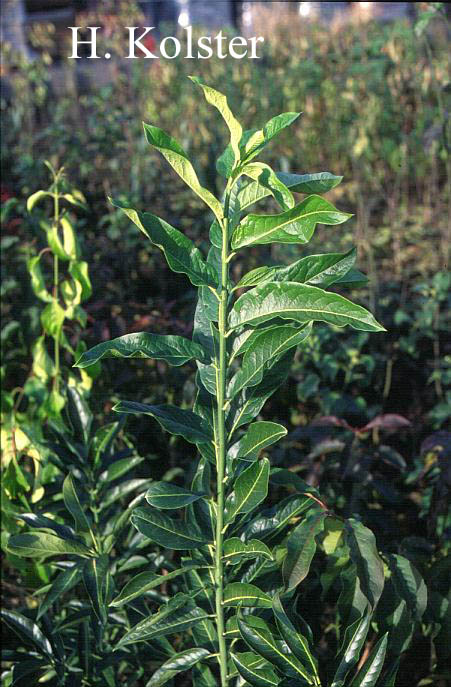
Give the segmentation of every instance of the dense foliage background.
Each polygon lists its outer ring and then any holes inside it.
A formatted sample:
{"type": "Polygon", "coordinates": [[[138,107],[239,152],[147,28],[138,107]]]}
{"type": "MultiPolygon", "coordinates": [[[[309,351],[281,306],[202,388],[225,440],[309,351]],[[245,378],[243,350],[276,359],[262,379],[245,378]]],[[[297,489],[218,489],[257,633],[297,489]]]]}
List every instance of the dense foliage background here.
{"type": "MultiPolygon", "coordinates": [[[[437,17],[421,32],[408,23],[347,25],[334,30],[317,23],[288,27],[282,18],[272,24],[262,60],[144,61],[110,64],[111,80],[100,87],[72,76],[72,89],[63,95],[54,89],[50,31],[36,38],[45,49],[35,61],[27,64],[11,50],[5,61],[7,84],[2,93],[2,209],[4,222],[2,244],[2,362],[5,492],[6,534],[25,528],[10,513],[38,508],[42,499],[51,499],[59,467],[47,466],[36,498],[31,444],[15,445],[14,430],[20,423],[41,440],[43,432],[37,399],[22,390],[30,380],[34,343],[41,333],[40,311],[27,274],[27,257],[46,246],[39,222],[43,209],[29,215],[24,207],[28,196],[50,183],[43,159],[65,168],[67,178],[85,195],[87,209],[73,211],[83,259],[89,263],[93,295],[83,306],[88,314],[86,327],[70,323],[65,333],[74,349],[82,339],[88,346],[133,331],[189,335],[195,298],[184,277],[170,273],[160,253],[151,251],[128,221],[105,200],[108,195],[162,216],[202,247],[211,221],[202,205],[143,140],[141,121],[153,123],[177,137],[194,161],[202,184],[218,194],[222,186],[214,162],[227,143],[223,125],[211,126],[212,113],[185,76],[193,72],[227,93],[230,106],[246,127],[285,111],[303,111],[298,123],[275,141],[266,159],[277,171],[330,171],[344,180],[327,198],[354,217],[337,231],[321,226],[309,246],[309,252],[345,251],[354,243],[358,249],[358,267],[369,276],[368,284],[351,293],[354,300],[368,306],[388,331],[378,336],[352,330],[319,328],[291,369],[288,383],[263,407],[262,418],[283,422],[291,430],[272,455],[272,463],[288,468],[319,489],[327,504],[346,516],[357,514],[375,532],[379,547],[413,560],[430,589],[429,606],[403,664],[404,685],[446,685],[450,616],[447,584],[451,474],[451,435],[446,431],[450,416],[449,277],[448,267],[451,173],[447,116],[450,92],[446,25],[437,17]],[[15,456],[14,476],[11,470],[11,451],[15,456]],[[391,414],[391,421],[376,419],[391,414]]],[[[192,402],[194,369],[190,364],[174,369],[159,361],[134,361],[128,366],[109,359],[91,389],[89,401],[96,427],[113,420],[112,404],[123,397],[153,403],[192,402]]],[[[135,483],[118,495],[117,507],[124,507],[150,479],[174,479],[190,469],[190,449],[157,430],[151,420],[129,419],[125,435],[121,427],[118,450],[132,449],[145,460],[136,461],[135,483]]],[[[46,586],[52,573],[49,564],[25,564],[9,554],[4,561],[5,606],[33,615],[37,590],[46,586]]],[[[301,251],[297,246],[266,246],[265,263],[286,263],[301,251]]],[[[234,279],[260,263],[261,249],[252,251],[247,265],[236,262],[234,279]]],[[[100,18],[123,26],[122,15],[100,18]]],[[[67,367],[72,364],[71,355],[64,353],[67,367]]]]}

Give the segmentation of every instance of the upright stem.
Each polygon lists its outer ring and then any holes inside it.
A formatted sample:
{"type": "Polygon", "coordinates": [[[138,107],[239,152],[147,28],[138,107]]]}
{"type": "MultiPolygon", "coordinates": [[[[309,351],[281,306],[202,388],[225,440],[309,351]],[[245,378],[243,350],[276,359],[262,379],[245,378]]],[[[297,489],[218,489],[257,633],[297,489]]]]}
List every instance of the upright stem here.
{"type": "Polygon", "coordinates": [[[221,687],[227,687],[228,683],[227,672],[227,649],[224,634],[225,629],[224,620],[223,595],[223,544],[225,484],[225,472],[227,445],[224,404],[226,399],[226,382],[227,360],[226,335],[227,323],[228,287],[228,235],[229,189],[226,189],[224,208],[224,219],[222,229],[221,279],[219,311],[219,369],[217,393],[218,437],[217,464],[217,517],[215,551],[216,618],[219,646],[219,661],[221,680],[221,687]]]}
{"type": "MultiPolygon", "coordinates": [[[[59,338],[59,332],[57,332],[54,338],[54,348],[55,362],[53,386],[54,390],[58,392],[59,383],[60,361],[59,338]]],[[[53,293],[53,299],[56,305],[58,299],[59,264],[58,256],[54,254],[54,264],[53,293]]],[[[59,228],[59,209],[58,172],[55,177],[54,213],[54,220],[57,232],[59,228]]]]}

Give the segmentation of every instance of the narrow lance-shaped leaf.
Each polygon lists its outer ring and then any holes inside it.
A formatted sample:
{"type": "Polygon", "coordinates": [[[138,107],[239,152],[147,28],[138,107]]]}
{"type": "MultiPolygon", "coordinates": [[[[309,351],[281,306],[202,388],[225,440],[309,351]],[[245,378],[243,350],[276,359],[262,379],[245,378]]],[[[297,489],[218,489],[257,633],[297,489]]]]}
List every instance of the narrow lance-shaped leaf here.
{"type": "Polygon", "coordinates": [[[268,486],[270,464],[268,458],[265,458],[252,464],[240,474],[235,483],[233,492],[228,498],[226,502],[226,522],[231,522],[238,513],[248,513],[264,500],[267,494],[268,486]]]}
{"type": "Polygon", "coordinates": [[[47,657],[52,657],[53,651],[50,643],[48,639],[33,621],[20,613],[7,609],[2,609],[0,613],[3,620],[6,624],[19,634],[19,636],[24,637],[36,647],[40,654],[43,654],[47,657]]]}
{"type": "Polygon", "coordinates": [[[131,579],[124,587],[116,598],[114,598],[110,605],[119,607],[127,603],[153,589],[167,583],[193,569],[200,567],[194,563],[192,564],[187,564],[182,567],[168,573],[158,575],[151,571],[147,571],[140,573],[131,579]]]}
{"type": "Polygon", "coordinates": [[[290,282],[285,283],[271,283],[257,287],[242,295],[235,303],[229,317],[229,324],[232,329],[245,325],[255,326],[277,317],[294,320],[299,322],[322,321],[338,326],[344,326],[349,325],[356,329],[366,331],[386,331],[366,309],[337,294],[324,291],[316,287],[290,282]]]}
{"type": "Polygon", "coordinates": [[[238,616],[238,624],[241,636],[251,649],[261,656],[271,664],[278,668],[286,675],[301,677],[309,684],[314,684],[313,678],[294,655],[289,650],[285,653],[283,644],[277,642],[268,628],[252,626],[244,618],[239,611],[238,616]]]}
{"type": "Polygon", "coordinates": [[[72,476],[69,474],[65,479],[63,485],[63,496],[65,505],[67,509],[71,514],[74,519],[77,530],[83,532],[89,532],[90,528],[90,524],[80,503],[80,501],[73,482],[72,476]]]}
{"type": "Polygon", "coordinates": [[[257,130],[249,137],[244,146],[244,159],[248,162],[259,154],[264,147],[279,133],[290,125],[300,116],[301,112],[286,112],[275,116],[269,120],[261,130],[257,130]]]}
{"type": "Polygon", "coordinates": [[[113,406],[114,411],[122,413],[141,414],[146,414],[155,418],[162,427],[173,434],[182,436],[188,441],[192,443],[197,443],[210,442],[212,438],[207,422],[202,418],[191,411],[182,409],[171,405],[162,405],[156,406],[139,403],[131,401],[122,401],[113,406]]]}
{"type": "Polygon", "coordinates": [[[208,656],[210,652],[206,649],[200,648],[191,648],[178,653],[170,658],[152,675],[151,679],[147,682],[146,687],[159,687],[163,685],[180,673],[188,670],[208,656]]]}
{"type": "Polygon", "coordinates": [[[191,359],[206,360],[206,353],[199,344],[177,335],[157,335],[144,332],[127,334],[107,342],[100,343],[82,354],[74,366],[84,368],[95,363],[104,358],[145,358],[162,359],[174,366],[181,366],[191,359]]]}
{"type": "Polygon", "coordinates": [[[101,623],[105,623],[107,614],[106,608],[105,604],[107,600],[106,598],[107,580],[109,573],[109,563],[107,555],[103,554],[100,556],[86,561],[83,567],[83,581],[94,611],[97,617],[101,623]]]}
{"type": "Polygon", "coordinates": [[[206,84],[198,77],[189,76],[191,80],[202,88],[207,102],[216,107],[221,114],[229,129],[231,140],[231,146],[235,156],[235,163],[240,162],[240,153],[239,144],[243,133],[241,125],[235,117],[229,108],[226,96],[206,84]]]}
{"type": "Polygon", "coordinates": [[[142,641],[150,640],[154,638],[182,632],[191,628],[196,624],[208,617],[209,613],[197,607],[191,599],[185,594],[177,594],[164,606],[155,615],[148,617],[141,621],[123,636],[115,648],[116,651],[126,645],[142,641]]]}
{"type": "Polygon", "coordinates": [[[276,618],[278,628],[282,636],[293,653],[314,677],[316,684],[320,685],[316,659],[313,656],[307,639],[300,633],[296,629],[286,613],[281,602],[278,592],[273,599],[273,611],[276,618]]]}
{"type": "Polygon", "coordinates": [[[383,563],[378,553],[374,534],[360,522],[351,518],[345,522],[345,533],[346,541],[349,547],[351,559],[356,566],[362,591],[372,608],[375,608],[383,591],[384,583],[384,574],[383,563]]]}
{"type": "Polygon", "coordinates": [[[177,173],[194,192],[208,205],[220,223],[222,221],[223,215],[221,203],[206,189],[201,186],[196,173],[191,163],[181,145],[172,137],[162,130],[157,127],[143,123],[145,135],[147,142],[156,148],[162,154],[177,173]]]}
{"type": "Polygon", "coordinates": [[[358,661],[367,635],[369,630],[372,615],[368,607],[363,617],[353,623],[347,630],[345,634],[341,655],[341,659],[337,668],[332,682],[331,687],[344,687],[345,680],[350,670],[358,661]]]}
{"type": "Polygon", "coordinates": [[[320,196],[316,195],[311,195],[294,207],[278,215],[257,215],[251,214],[245,217],[236,228],[232,236],[231,245],[234,250],[246,246],[276,242],[283,243],[299,243],[304,244],[309,242],[313,234],[317,224],[336,225],[344,222],[353,215],[339,211],[330,203],[320,196]]]}
{"type": "Polygon", "coordinates": [[[241,677],[254,687],[275,687],[280,684],[280,679],[276,674],[261,657],[251,652],[235,653],[231,653],[231,658],[241,677]]]}
{"type": "Polygon", "coordinates": [[[309,571],[311,562],[316,550],[316,536],[322,531],[326,514],[325,512],[316,510],[305,518],[305,519],[290,535],[287,541],[287,546],[288,552],[283,564],[283,576],[288,591],[294,589],[298,584],[304,580],[309,571]]]}
{"type": "Polygon", "coordinates": [[[73,566],[59,573],[57,577],[52,580],[51,586],[46,596],[39,606],[37,617],[37,621],[41,618],[57,600],[62,594],[69,591],[81,580],[82,574],[80,567],[75,563],[73,566]]]}
{"type": "Polygon", "coordinates": [[[277,327],[261,333],[252,338],[252,342],[248,347],[244,355],[241,367],[231,380],[227,390],[227,395],[230,400],[245,387],[254,386],[260,383],[263,378],[265,367],[275,363],[277,358],[287,351],[298,346],[306,340],[311,333],[311,326],[307,326],[295,328],[288,326],[277,327]]]}
{"type": "Polygon", "coordinates": [[[384,663],[388,639],[388,632],[377,642],[370,654],[354,679],[351,683],[350,687],[375,687],[384,663]]]}
{"type": "Polygon", "coordinates": [[[212,267],[205,262],[201,253],[189,238],[160,218],[148,212],[142,213],[121,202],[109,200],[113,205],[122,210],[150,241],[162,250],[170,267],[174,272],[186,274],[194,286],[206,285],[216,287],[217,283],[215,272],[212,267]]]}
{"type": "Polygon", "coordinates": [[[208,539],[196,528],[192,525],[181,521],[176,521],[159,512],[155,509],[150,507],[138,507],[133,512],[131,519],[132,524],[143,534],[160,545],[170,549],[182,550],[195,549],[207,543],[208,539]]]}

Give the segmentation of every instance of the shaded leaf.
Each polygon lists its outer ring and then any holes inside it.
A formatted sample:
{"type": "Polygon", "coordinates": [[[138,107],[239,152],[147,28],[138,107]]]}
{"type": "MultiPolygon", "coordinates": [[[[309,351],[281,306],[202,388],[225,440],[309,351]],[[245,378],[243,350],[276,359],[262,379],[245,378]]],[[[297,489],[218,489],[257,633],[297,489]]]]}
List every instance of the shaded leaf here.
{"type": "Polygon", "coordinates": [[[254,559],[260,556],[268,560],[272,560],[273,558],[271,551],[263,542],[254,539],[244,542],[237,537],[233,537],[224,541],[223,550],[223,559],[226,564],[236,564],[248,559],[254,559]]]}
{"type": "Polygon", "coordinates": [[[384,663],[387,646],[388,634],[385,634],[376,644],[368,657],[349,687],[375,687],[377,681],[381,672],[384,663]]]}
{"type": "Polygon", "coordinates": [[[378,553],[374,534],[361,523],[354,519],[349,519],[345,521],[345,535],[346,541],[349,547],[351,559],[356,566],[362,592],[366,597],[373,610],[379,601],[384,585],[384,574],[383,563],[378,553]]]}
{"type": "Polygon", "coordinates": [[[11,536],[8,541],[7,550],[16,555],[24,557],[30,557],[43,558],[55,555],[73,554],[84,557],[88,557],[92,555],[89,549],[83,544],[74,540],[64,540],[51,534],[37,532],[39,533],[26,533],[11,536]]]}
{"type": "Polygon", "coordinates": [[[143,404],[131,401],[121,401],[112,408],[115,412],[137,414],[146,414],[155,418],[162,427],[173,434],[182,436],[188,441],[192,443],[200,443],[212,441],[212,437],[207,423],[202,418],[191,411],[181,409],[175,406],[169,405],[160,405],[158,406],[143,404]]]}
{"type": "Polygon", "coordinates": [[[48,639],[33,621],[18,612],[6,609],[1,609],[0,614],[5,623],[17,633],[22,638],[35,645],[40,654],[42,654],[48,657],[52,657],[53,653],[52,647],[48,639]]]}
{"type": "Polygon", "coordinates": [[[167,482],[154,482],[150,487],[146,493],[146,500],[152,507],[163,509],[178,509],[186,506],[201,498],[204,494],[195,493],[171,483],[167,482]]]}
{"type": "Polygon", "coordinates": [[[122,203],[110,199],[113,205],[121,209],[149,240],[163,251],[169,266],[174,272],[186,274],[194,286],[207,285],[216,286],[217,282],[215,273],[212,267],[205,262],[200,251],[189,238],[163,220],[148,212],[142,213],[122,203]]]}
{"type": "Polygon", "coordinates": [[[282,571],[285,584],[288,591],[294,589],[298,584],[304,580],[309,571],[311,562],[316,550],[316,537],[323,529],[326,516],[326,511],[314,509],[316,510],[308,515],[293,531],[290,535],[287,541],[287,555],[284,561],[282,571]]]}
{"type": "Polygon", "coordinates": [[[153,589],[160,586],[193,569],[200,567],[194,563],[184,565],[184,567],[180,568],[162,575],[158,575],[151,571],[147,571],[140,573],[131,579],[124,587],[116,598],[112,601],[110,605],[119,607],[127,603],[153,589]]]}
{"type": "Polygon", "coordinates": [[[104,358],[146,358],[161,359],[175,366],[180,366],[192,359],[206,360],[206,353],[199,344],[180,336],[172,335],[157,335],[144,332],[128,334],[97,345],[82,354],[76,363],[74,367],[84,368],[95,363],[104,358]]]}
{"type": "Polygon", "coordinates": [[[142,641],[146,641],[168,635],[182,632],[191,628],[209,615],[207,612],[197,607],[191,599],[185,594],[177,594],[155,614],[142,620],[124,635],[116,646],[115,651],[126,645],[142,641]]]}
{"type": "Polygon", "coordinates": [[[269,687],[279,685],[280,680],[272,669],[266,665],[262,658],[251,652],[239,653],[235,654],[231,652],[231,657],[234,664],[242,678],[255,687],[269,687]]]}
{"type": "Polygon", "coordinates": [[[167,660],[153,675],[150,680],[146,683],[146,687],[159,687],[164,684],[176,675],[191,668],[211,653],[207,649],[201,648],[191,648],[176,654],[167,660]]]}
{"type": "Polygon", "coordinates": [[[148,538],[166,548],[180,550],[187,549],[195,549],[207,543],[208,539],[192,525],[181,521],[175,521],[159,512],[153,508],[144,506],[134,509],[131,519],[132,524],[143,534],[148,538]]]}

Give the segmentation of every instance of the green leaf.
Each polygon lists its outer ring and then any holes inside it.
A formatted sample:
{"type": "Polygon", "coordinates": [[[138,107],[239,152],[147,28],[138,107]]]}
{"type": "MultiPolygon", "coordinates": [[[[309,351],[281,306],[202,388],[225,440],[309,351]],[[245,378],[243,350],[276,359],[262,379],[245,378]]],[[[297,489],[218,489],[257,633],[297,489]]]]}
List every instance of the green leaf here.
{"type": "Polygon", "coordinates": [[[283,530],[294,518],[298,517],[310,509],[315,502],[308,496],[303,494],[288,497],[279,503],[264,512],[246,526],[244,531],[246,538],[255,537],[262,539],[271,538],[283,530]]]}
{"type": "Polygon", "coordinates": [[[345,683],[344,681],[350,670],[358,661],[367,635],[369,630],[372,616],[368,608],[365,614],[348,628],[345,634],[344,641],[344,645],[341,651],[341,659],[332,682],[331,687],[343,687],[345,683]]]}
{"type": "Polygon", "coordinates": [[[76,363],[74,367],[84,368],[96,363],[101,359],[110,357],[125,358],[146,358],[161,359],[176,367],[184,364],[191,359],[206,360],[206,353],[199,344],[177,335],[157,335],[144,332],[128,334],[95,346],[88,351],[84,352],[76,363]]]}
{"type": "Polygon", "coordinates": [[[242,169],[241,173],[259,182],[263,187],[267,188],[282,208],[285,210],[292,208],[295,204],[293,196],[291,192],[268,165],[264,163],[256,162],[245,165],[242,169]]]}
{"type": "Polygon", "coordinates": [[[59,258],[64,261],[76,260],[78,256],[79,250],[76,235],[73,226],[67,216],[62,216],[59,221],[59,225],[54,222],[50,225],[44,224],[46,231],[48,244],[55,255],[59,258]],[[62,241],[61,238],[61,229],[62,231],[62,241]]]}
{"type": "Polygon", "coordinates": [[[197,569],[199,566],[194,563],[192,564],[187,564],[183,567],[162,575],[158,575],[154,572],[148,571],[140,573],[131,579],[124,587],[116,598],[109,605],[118,607],[127,603],[153,589],[162,585],[191,570],[197,569]]]}
{"type": "Polygon", "coordinates": [[[64,540],[54,535],[45,533],[37,532],[39,533],[27,533],[10,536],[7,546],[7,550],[16,555],[23,557],[28,557],[43,558],[55,555],[73,554],[84,557],[88,557],[92,555],[91,551],[83,544],[73,540],[64,540]]]}
{"type": "Polygon", "coordinates": [[[160,545],[170,549],[182,550],[195,549],[207,543],[208,539],[198,530],[193,525],[180,521],[175,521],[159,512],[153,508],[144,506],[136,508],[133,512],[131,519],[132,524],[143,534],[160,545]]]}
{"type": "Polygon", "coordinates": [[[150,680],[146,683],[146,687],[159,687],[167,682],[181,672],[187,671],[211,653],[206,649],[202,648],[191,648],[176,654],[166,661],[153,675],[150,680]]]}
{"type": "Polygon", "coordinates": [[[207,102],[217,108],[229,128],[231,140],[231,146],[235,156],[235,163],[240,162],[240,153],[239,144],[243,133],[241,125],[234,116],[229,107],[226,96],[206,84],[198,77],[190,76],[191,80],[202,88],[207,102]]]}
{"type": "MultiPolygon", "coordinates": [[[[334,175],[327,172],[322,172],[302,175],[280,172],[276,172],[276,175],[285,186],[294,192],[313,194],[321,194],[330,190],[339,184],[343,177],[334,175]]],[[[240,187],[237,196],[237,205],[240,211],[266,197],[271,194],[269,190],[257,182],[253,181],[240,187]]]]}
{"type": "Polygon", "coordinates": [[[375,687],[377,681],[382,669],[384,663],[387,646],[388,636],[388,632],[377,642],[370,654],[354,679],[351,683],[349,687],[375,687]]]}
{"type": "Polygon", "coordinates": [[[45,307],[41,314],[41,322],[45,332],[54,338],[60,338],[63,323],[65,318],[65,312],[56,300],[54,300],[45,307]]]}
{"type": "Polygon", "coordinates": [[[217,279],[214,269],[204,261],[202,254],[189,238],[160,218],[148,212],[142,213],[121,202],[110,200],[112,204],[123,211],[136,225],[149,240],[163,251],[169,266],[174,272],[186,274],[194,286],[204,285],[217,286],[217,279]]]}
{"type": "Polygon", "coordinates": [[[316,509],[311,513],[299,524],[290,535],[287,541],[287,555],[283,564],[283,576],[286,587],[288,591],[293,590],[298,584],[304,580],[309,571],[311,562],[316,550],[316,537],[323,529],[326,516],[325,511],[316,509]]]}
{"type": "Polygon", "coordinates": [[[175,406],[169,405],[162,405],[156,406],[138,403],[131,401],[122,401],[113,406],[114,411],[122,413],[141,414],[146,414],[155,418],[163,428],[173,434],[182,436],[188,441],[192,443],[197,443],[212,442],[212,437],[207,422],[191,411],[181,409],[175,406]]]}
{"type": "Polygon", "coordinates": [[[177,509],[182,508],[205,496],[200,493],[194,493],[187,489],[168,482],[154,482],[147,491],[145,497],[148,503],[155,508],[164,509],[177,509]]]}
{"type": "Polygon", "coordinates": [[[33,291],[38,298],[43,301],[48,303],[52,301],[52,295],[47,290],[45,284],[44,277],[41,270],[40,263],[40,254],[27,260],[27,268],[31,278],[31,283],[33,291]]]}
{"type": "Polygon", "coordinates": [[[307,638],[298,632],[289,618],[286,613],[281,602],[279,592],[274,596],[273,603],[273,611],[276,618],[277,626],[281,635],[293,653],[313,676],[318,684],[320,685],[317,667],[317,661],[313,656],[307,638]]]}
{"type": "Polygon", "coordinates": [[[233,250],[247,246],[277,242],[282,243],[299,243],[304,244],[309,242],[313,234],[317,224],[336,225],[344,222],[353,215],[339,211],[330,203],[320,196],[316,195],[311,195],[291,209],[277,215],[259,215],[249,214],[243,219],[233,232],[231,243],[233,250]]]}
{"type": "Polygon", "coordinates": [[[354,248],[346,253],[336,253],[313,255],[307,256],[287,266],[278,266],[266,268],[267,272],[258,272],[258,268],[244,277],[245,284],[240,283],[236,286],[250,286],[263,283],[284,281],[305,283],[322,288],[326,288],[334,283],[345,279],[355,262],[356,256],[356,249],[354,248]]]}
{"type": "Polygon", "coordinates": [[[251,287],[262,283],[266,283],[270,281],[275,281],[272,276],[275,274],[277,267],[260,266],[252,270],[242,277],[236,285],[235,289],[251,287]]]}
{"type": "Polygon", "coordinates": [[[241,367],[230,381],[227,390],[227,396],[230,400],[245,387],[254,386],[262,382],[265,366],[270,366],[276,362],[277,358],[287,351],[303,343],[311,333],[311,326],[307,325],[300,328],[295,328],[288,326],[275,327],[256,334],[253,338],[244,355],[241,367]]]}
{"type": "Polygon", "coordinates": [[[354,519],[349,519],[345,521],[345,538],[350,550],[350,556],[356,567],[362,591],[372,608],[375,608],[383,591],[384,583],[384,570],[383,563],[378,553],[374,534],[360,522],[354,519]]]}
{"type": "Polygon", "coordinates": [[[231,652],[231,657],[241,677],[251,685],[258,687],[270,687],[279,685],[280,681],[275,672],[269,667],[267,667],[261,657],[251,652],[239,653],[235,654],[231,652]]]}
{"type": "Polygon", "coordinates": [[[226,501],[226,513],[225,522],[231,522],[238,513],[249,513],[267,497],[270,464],[268,458],[263,458],[262,460],[254,462],[245,470],[241,473],[235,482],[233,491],[226,501]]]}
{"type": "Polygon", "coordinates": [[[146,641],[168,635],[182,632],[192,628],[195,624],[200,623],[203,619],[208,618],[209,613],[195,606],[194,602],[186,594],[177,594],[155,614],[142,620],[123,636],[115,648],[116,651],[126,645],[142,641],[146,641]]]}
{"type": "Polygon", "coordinates": [[[249,137],[244,146],[244,153],[242,156],[246,162],[256,157],[271,140],[281,131],[292,124],[300,115],[300,112],[287,112],[278,115],[270,119],[265,125],[262,130],[257,130],[249,137]]]}
{"type": "Polygon", "coordinates": [[[59,573],[57,577],[52,580],[51,586],[46,596],[39,606],[37,616],[38,621],[62,594],[71,590],[82,579],[82,573],[78,565],[74,564],[73,566],[59,573]]]}
{"type": "Polygon", "coordinates": [[[229,317],[229,324],[232,329],[245,325],[255,326],[277,317],[284,319],[291,319],[299,322],[322,321],[338,326],[349,325],[356,329],[366,331],[386,331],[366,309],[337,294],[324,291],[316,287],[290,282],[285,283],[271,283],[258,286],[241,296],[235,303],[229,317]]]}
{"type": "Polygon", "coordinates": [[[141,456],[133,456],[117,460],[110,465],[106,471],[101,474],[100,479],[106,483],[110,483],[118,479],[138,465],[145,459],[141,456]]]}
{"type": "Polygon", "coordinates": [[[309,684],[313,684],[313,679],[299,661],[292,653],[287,645],[275,640],[268,627],[264,628],[251,626],[239,613],[238,618],[238,625],[242,638],[249,646],[254,651],[275,667],[279,668],[284,674],[292,675],[303,678],[309,684]]]}
{"type": "Polygon", "coordinates": [[[392,576],[392,581],[399,596],[405,600],[413,619],[419,623],[426,609],[428,596],[426,586],[424,580],[416,569],[408,559],[396,554],[388,554],[386,557],[392,576]]]}
{"type": "Polygon", "coordinates": [[[206,204],[212,210],[219,222],[221,222],[223,217],[222,207],[218,200],[206,189],[201,186],[196,173],[184,150],[175,139],[157,127],[143,123],[146,140],[160,152],[183,180],[206,204]]]}
{"type": "Polygon", "coordinates": [[[51,193],[43,190],[39,190],[34,193],[28,197],[26,205],[28,212],[31,212],[36,204],[42,199],[46,197],[51,197],[54,195],[51,193]]]}
{"type": "Polygon", "coordinates": [[[293,357],[293,353],[289,350],[280,360],[267,371],[262,381],[257,386],[245,389],[233,399],[227,414],[227,425],[229,429],[229,440],[233,437],[234,433],[241,425],[246,424],[254,419],[259,413],[267,400],[280,386],[287,378],[291,368],[293,357]]]}
{"type": "Polygon", "coordinates": [[[48,639],[34,622],[30,619],[19,613],[11,610],[1,609],[0,614],[5,623],[23,638],[35,645],[39,653],[53,659],[53,652],[52,647],[48,639]]]}
{"type": "Polygon", "coordinates": [[[234,458],[238,458],[249,461],[254,461],[263,449],[274,443],[287,434],[286,428],[277,423],[266,421],[260,421],[250,424],[245,434],[230,450],[230,455],[234,458]]]}
{"type": "Polygon", "coordinates": [[[77,531],[82,532],[90,532],[90,524],[80,503],[71,475],[69,473],[64,481],[62,490],[64,502],[67,509],[71,514],[74,519],[77,531]]]}
{"type": "Polygon", "coordinates": [[[254,539],[244,542],[237,537],[233,537],[224,541],[223,550],[223,559],[226,564],[236,564],[248,559],[254,559],[257,557],[262,557],[268,560],[273,560],[272,554],[269,548],[261,541],[254,539]]]}
{"type": "Polygon", "coordinates": [[[86,561],[83,567],[83,580],[93,609],[99,621],[104,624],[107,618],[106,602],[107,600],[106,596],[107,592],[109,572],[109,560],[105,553],[100,556],[86,561]]]}
{"type": "Polygon", "coordinates": [[[67,389],[67,409],[70,421],[71,424],[75,432],[77,439],[81,439],[87,445],[89,442],[93,417],[88,404],[80,392],[78,388],[69,386],[67,389]]]}
{"type": "Polygon", "coordinates": [[[80,299],[82,302],[88,299],[92,293],[92,288],[89,276],[89,268],[87,262],[83,261],[73,260],[69,265],[68,271],[75,281],[78,282],[81,288],[81,297],[80,299]]]}
{"type": "Polygon", "coordinates": [[[271,597],[267,594],[263,592],[257,587],[255,585],[243,583],[230,583],[225,586],[223,594],[223,602],[224,606],[266,608],[271,608],[272,604],[271,597]]]}

